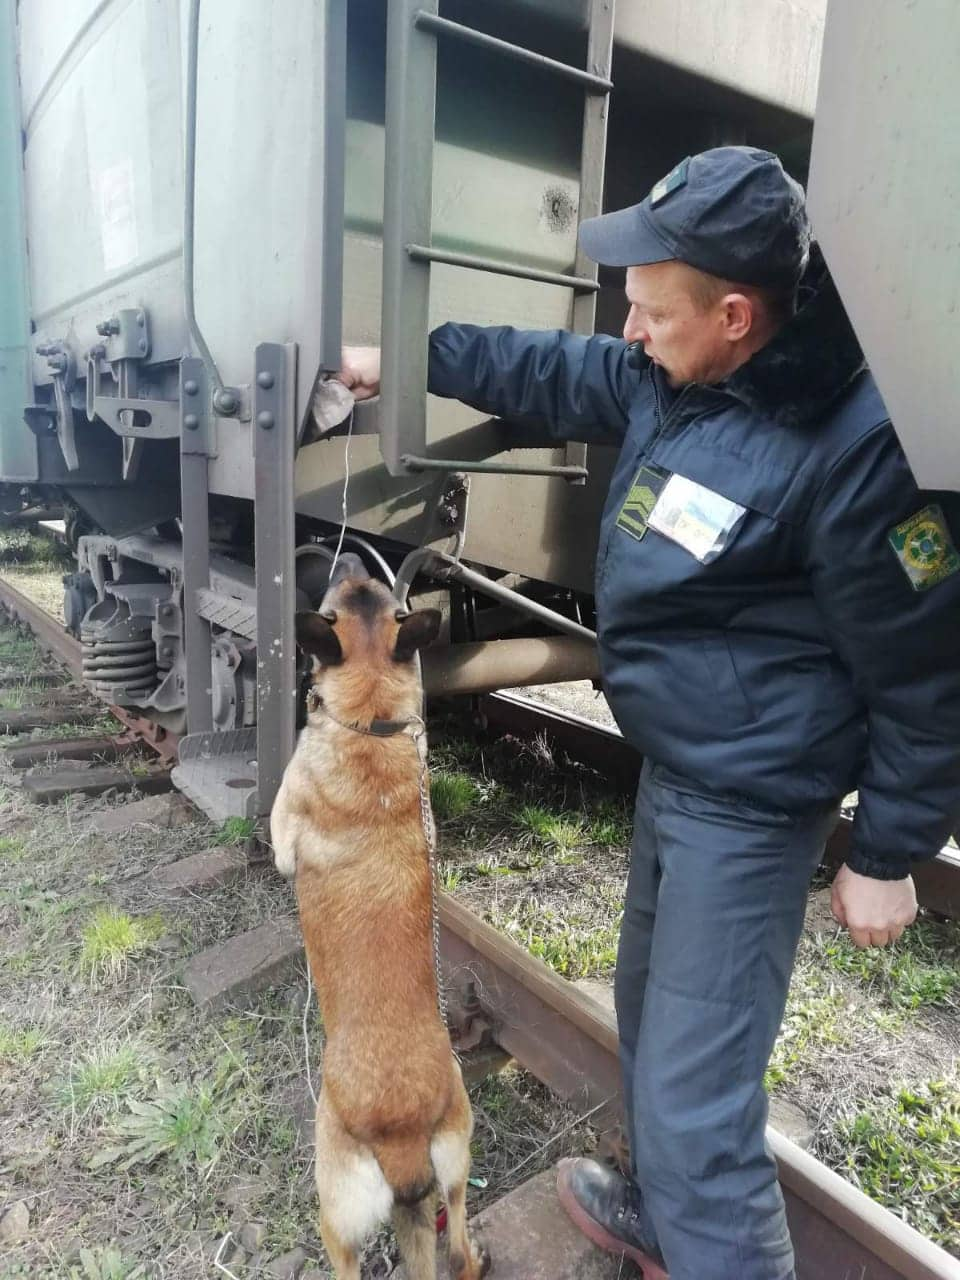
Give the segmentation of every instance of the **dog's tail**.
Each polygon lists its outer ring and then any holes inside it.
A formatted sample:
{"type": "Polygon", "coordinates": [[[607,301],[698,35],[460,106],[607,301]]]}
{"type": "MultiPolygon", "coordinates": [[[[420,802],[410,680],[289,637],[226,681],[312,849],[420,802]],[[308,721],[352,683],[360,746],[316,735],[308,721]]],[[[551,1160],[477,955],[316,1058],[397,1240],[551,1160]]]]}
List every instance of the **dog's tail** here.
{"type": "Polygon", "coordinates": [[[402,1205],[415,1205],[425,1198],[433,1189],[436,1181],[430,1153],[430,1134],[417,1133],[391,1136],[373,1144],[372,1149],[387,1182],[394,1194],[395,1200],[402,1205]]]}

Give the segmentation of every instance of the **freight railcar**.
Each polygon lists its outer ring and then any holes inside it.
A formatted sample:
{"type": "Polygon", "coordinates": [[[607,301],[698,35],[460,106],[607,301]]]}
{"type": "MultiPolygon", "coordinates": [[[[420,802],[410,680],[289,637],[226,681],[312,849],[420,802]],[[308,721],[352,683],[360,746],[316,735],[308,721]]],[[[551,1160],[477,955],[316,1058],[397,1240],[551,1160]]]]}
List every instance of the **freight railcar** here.
{"type": "MultiPolygon", "coordinates": [[[[66,583],[65,617],[83,642],[85,681],[102,699],[181,739],[177,783],[214,817],[267,813],[294,738],[297,710],[293,610],[319,601],[340,532],[373,571],[444,599],[449,624],[429,682],[453,691],[590,675],[594,538],[612,457],[606,448],[561,447],[426,393],[426,335],[443,319],[617,332],[623,320],[622,280],[597,274],[576,247],[580,219],[637,200],[682,155],[728,141],[774,148],[798,177],[806,178],[826,0],[717,0],[508,0],[4,0],[0,13],[0,484],[6,509],[37,498],[64,502],[79,564],[66,583]],[[342,341],[383,344],[383,395],[329,431],[313,411],[323,379],[338,368],[342,341]]],[[[821,152],[825,191],[849,158],[850,130],[821,152]]],[[[824,225],[850,227],[847,206],[822,210],[824,225]]],[[[843,114],[842,91],[833,75],[831,110],[843,114]]],[[[911,6],[892,2],[875,8],[903,18],[911,6]]],[[[837,24],[836,47],[861,37],[837,24]]]]}

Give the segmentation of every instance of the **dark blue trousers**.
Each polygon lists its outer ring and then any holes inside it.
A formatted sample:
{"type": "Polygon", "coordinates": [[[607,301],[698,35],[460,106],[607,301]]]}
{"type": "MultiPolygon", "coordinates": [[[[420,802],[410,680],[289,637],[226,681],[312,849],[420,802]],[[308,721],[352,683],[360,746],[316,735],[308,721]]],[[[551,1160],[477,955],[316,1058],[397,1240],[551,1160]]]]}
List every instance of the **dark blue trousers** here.
{"type": "Polygon", "coordinates": [[[838,812],[834,805],[798,817],[737,796],[719,795],[647,761],[640,781],[615,988],[621,1052],[635,1175],[672,1280],[794,1280],[793,1254],[774,1163],[764,1141],[768,1107],[762,1079],[781,1023],[804,914],[808,886],[838,812]]]}

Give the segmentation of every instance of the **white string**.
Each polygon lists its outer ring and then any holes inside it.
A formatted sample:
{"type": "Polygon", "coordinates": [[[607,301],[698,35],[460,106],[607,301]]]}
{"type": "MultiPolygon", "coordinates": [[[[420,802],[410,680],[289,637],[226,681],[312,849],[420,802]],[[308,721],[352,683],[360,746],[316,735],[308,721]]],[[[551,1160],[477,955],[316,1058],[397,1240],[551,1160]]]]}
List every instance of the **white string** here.
{"type": "MultiPolygon", "coordinates": [[[[346,532],[348,513],[348,493],[350,478],[350,447],[355,413],[351,409],[345,443],[344,460],[344,480],[341,507],[342,522],[338,541],[329,575],[331,580],[341,552],[346,532]]],[[[310,1048],[308,1030],[308,1019],[312,996],[312,976],[308,959],[307,964],[307,976],[308,990],[303,1012],[302,1029],[305,1065],[308,1086],[313,1102],[317,1105],[317,1096],[313,1086],[310,1062],[310,1048]]]]}
{"type": "Polygon", "coordinates": [[[309,1091],[316,1107],[318,1100],[312,1082],[312,1078],[310,1062],[310,1046],[307,1026],[312,994],[312,977],[309,962],[307,959],[307,975],[308,989],[304,1009],[302,1027],[306,1073],[309,1091]]]}
{"type": "Polygon", "coordinates": [[[354,411],[351,409],[345,445],[344,462],[344,481],[341,506],[342,522],[338,542],[331,567],[330,574],[331,580],[341,552],[347,525],[347,502],[350,477],[350,446],[354,421],[354,411]]]}

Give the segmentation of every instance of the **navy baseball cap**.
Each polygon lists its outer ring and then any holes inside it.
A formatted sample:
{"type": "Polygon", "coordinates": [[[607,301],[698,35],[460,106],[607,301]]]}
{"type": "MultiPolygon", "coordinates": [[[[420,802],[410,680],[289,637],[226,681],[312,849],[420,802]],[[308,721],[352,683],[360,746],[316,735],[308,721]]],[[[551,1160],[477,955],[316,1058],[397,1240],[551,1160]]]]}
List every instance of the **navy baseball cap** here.
{"type": "Polygon", "coordinates": [[[742,146],[729,146],[712,149],[682,160],[636,205],[582,222],[579,241],[587,256],[603,265],[629,267],[677,259],[712,275],[739,283],[788,288],[797,284],[808,259],[810,234],[802,187],[785,172],[779,159],[768,151],[742,146]]]}

